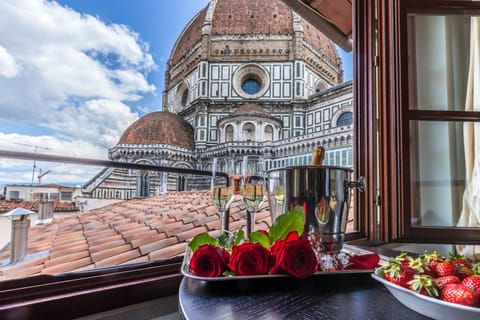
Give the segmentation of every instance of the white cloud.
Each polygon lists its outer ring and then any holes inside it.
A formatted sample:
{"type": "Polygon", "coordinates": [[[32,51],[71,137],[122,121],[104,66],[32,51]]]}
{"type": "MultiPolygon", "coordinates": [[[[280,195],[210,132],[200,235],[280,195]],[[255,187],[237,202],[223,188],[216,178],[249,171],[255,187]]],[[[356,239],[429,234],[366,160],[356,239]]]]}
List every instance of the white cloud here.
{"type": "Polygon", "coordinates": [[[120,102],[111,100],[100,99],[98,100],[90,100],[78,107],[73,105],[65,106],[58,112],[51,115],[45,126],[58,132],[63,132],[66,139],[71,139],[89,141],[95,141],[96,144],[103,147],[104,153],[103,157],[105,157],[107,152],[107,148],[114,146],[118,141],[124,130],[131,124],[138,119],[137,113],[132,113],[128,107],[120,102]]]}
{"type": "Polygon", "coordinates": [[[20,69],[18,65],[16,64],[15,60],[12,56],[4,47],[0,46],[0,76],[2,76],[8,78],[13,78],[19,73],[20,69]]]}
{"type": "Polygon", "coordinates": [[[9,63],[10,67],[6,77],[0,77],[0,116],[6,119],[38,120],[39,116],[44,117],[73,97],[77,99],[109,99],[119,101],[134,101],[139,99],[142,94],[154,92],[155,86],[149,83],[144,75],[156,67],[152,57],[148,50],[148,45],[141,41],[139,35],[126,26],[106,23],[96,17],[80,14],[69,8],[61,6],[55,2],[38,0],[2,0],[0,4],[0,43],[4,51],[0,50],[0,63],[9,63]],[[17,66],[22,66],[20,71],[17,66]]]}

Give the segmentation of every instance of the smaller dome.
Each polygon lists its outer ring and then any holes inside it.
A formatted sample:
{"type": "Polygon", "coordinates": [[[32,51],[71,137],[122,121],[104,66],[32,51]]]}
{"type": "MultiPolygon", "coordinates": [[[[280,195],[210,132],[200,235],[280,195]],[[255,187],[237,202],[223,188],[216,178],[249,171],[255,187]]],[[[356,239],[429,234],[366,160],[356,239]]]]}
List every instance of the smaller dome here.
{"type": "Polygon", "coordinates": [[[191,125],[182,118],[174,113],[161,111],[162,112],[153,112],[146,115],[136,121],[127,128],[122,135],[118,143],[119,144],[167,144],[194,150],[194,130],[191,125]]]}
{"type": "Polygon", "coordinates": [[[249,103],[247,103],[240,106],[230,113],[230,116],[240,116],[240,115],[257,116],[270,117],[270,115],[262,109],[262,108],[255,104],[249,103]]]}

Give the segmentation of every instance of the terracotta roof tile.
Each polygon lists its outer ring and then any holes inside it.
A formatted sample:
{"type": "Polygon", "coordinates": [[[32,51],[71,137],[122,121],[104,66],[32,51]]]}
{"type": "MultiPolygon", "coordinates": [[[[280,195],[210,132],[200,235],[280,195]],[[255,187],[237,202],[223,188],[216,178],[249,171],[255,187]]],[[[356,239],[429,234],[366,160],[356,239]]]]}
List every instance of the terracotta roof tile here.
{"type": "Polygon", "coordinates": [[[7,265],[6,267],[2,269],[2,273],[6,275],[9,275],[17,273],[22,273],[23,271],[22,270],[41,265],[43,269],[43,265],[44,263],[49,257],[47,256],[43,256],[20,263],[14,264],[10,266],[7,265]]]}
{"type": "Polygon", "coordinates": [[[89,256],[85,258],[80,259],[73,261],[69,261],[61,264],[55,265],[49,268],[45,268],[40,272],[43,274],[54,274],[63,273],[75,270],[81,267],[91,264],[91,260],[89,256]]]}
{"type": "Polygon", "coordinates": [[[104,242],[96,245],[95,246],[91,246],[90,245],[89,250],[92,255],[95,253],[102,251],[120,246],[125,245],[126,243],[125,239],[122,238],[121,235],[117,235],[114,239],[111,238],[104,242]]]}
{"type": "Polygon", "coordinates": [[[122,265],[129,264],[142,263],[150,261],[149,256],[147,255],[143,256],[141,256],[138,258],[130,260],[126,262],[119,264],[122,265]]]}
{"type": "Polygon", "coordinates": [[[130,250],[110,257],[96,262],[94,267],[104,267],[118,265],[126,262],[132,260],[141,256],[141,252],[138,248],[136,249],[130,250]]]}
{"type": "Polygon", "coordinates": [[[209,230],[219,229],[221,225],[220,224],[220,219],[221,218],[217,217],[214,219],[210,219],[209,223],[204,220],[204,224],[207,228],[209,230]]]}
{"type": "Polygon", "coordinates": [[[182,242],[174,245],[169,246],[162,249],[157,250],[150,253],[149,256],[151,260],[159,260],[167,258],[176,257],[174,256],[182,255],[185,251],[187,244],[186,242],[182,242]]]}
{"type": "Polygon", "coordinates": [[[131,245],[127,244],[123,244],[125,245],[115,246],[113,247],[105,250],[94,253],[91,254],[91,258],[93,262],[96,262],[104,259],[124,252],[132,249],[131,245]]]}
{"type": "Polygon", "coordinates": [[[85,235],[90,242],[100,239],[117,234],[115,231],[115,230],[108,228],[109,229],[98,231],[93,231],[85,232],[85,235]]]}
{"type": "Polygon", "coordinates": [[[170,237],[172,238],[168,238],[164,239],[141,246],[140,248],[142,255],[147,254],[151,252],[165,247],[176,243],[179,241],[174,237],[170,237]]]}
{"type": "MultiPolygon", "coordinates": [[[[209,216],[206,217],[202,215],[198,215],[198,216],[195,222],[194,220],[194,225],[196,226],[207,225],[211,223],[214,223],[216,228],[220,227],[220,219],[219,215],[215,215],[209,216]]],[[[209,229],[211,229],[211,228],[209,225],[209,229]]]]}
{"type": "Polygon", "coordinates": [[[6,280],[9,279],[13,279],[17,278],[30,276],[38,274],[44,269],[44,265],[42,264],[38,264],[40,265],[36,265],[29,267],[30,266],[25,266],[20,269],[17,269],[13,270],[4,272],[4,276],[6,276],[6,280]]]}
{"type": "Polygon", "coordinates": [[[206,232],[208,231],[206,227],[198,227],[196,228],[191,228],[182,232],[178,233],[176,236],[179,242],[180,241],[181,242],[190,240],[192,238],[197,234],[201,233],[206,232]]]}
{"type": "Polygon", "coordinates": [[[68,246],[62,249],[58,250],[57,251],[55,247],[54,246],[51,250],[50,256],[51,258],[55,258],[61,256],[77,252],[87,250],[88,248],[88,244],[86,243],[82,243],[75,246],[68,246]]]}
{"type": "MultiPolygon", "coordinates": [[[[38,202],[36,201],[11,200],[6,200],[2,199],[0,202],[0,213],[4,213],[19,207],[34,211],[38,211],[38,202]]],[[[75,206],[75,202],[69,201],[58,201],[54,203],[54,212],[77,212],[80,210],[75,206]]]]}
{"type": "Polygon", "coordinates": [[[167,237],[165,233],[159,233],[155,230],[151,230],[154,231],[149,233],[144,236],[133,239],[129,241],[131,245],[135,248],[150,243],[160,240],[164,239],[167,237]]]}
{"type": "Polygon", "coordinates": [[[112,230],[112,233],[109,235],[104,235],[104,236],[91,239],[89,237],[87,240],[90,247],[94,247],[98,245],[102,245],[108,242],[120,240],[122,240],[122,236],[116,233],[112,230]]]}
{"type": "Polygon", "coordinates": [[[130,229],[121,233],[124,238],[127,239],[132,239],[144,236],[145,234],[152,233],[157,233],[156,230],[152,230],[149,226],[142,224],[137,224],[139,225],[135,228],[130,229]]]}
{"type": "Polygon", "coordinates": [[[180,232],[190,229],[192,229],[194,227],[193,223],[185,224],[181,221],[177,221],[179,222],[172,223],[167,226],[164,226],[164,228],[158,228],[159,232],[163,232],[162,231],[166,233],[168,237],[173,236],[177,233],[180,232]]]}
{"type": "Polygon", "coordinates": [[[123,225],[116,228],[115,229],[118,233],[122,234],[129,231],[134,230],[136,230],[144,228],[146,225],[143,223],[139,223],[135,221],[133,221],[131,222],[123,225]]]}
{"type": "Polygon", "coordinates": [[[89,256],[89,252],[88,250],[84,250],[84,251],[77,252],[65,255],[58,256],[58,257],[48,260],[44,263],[46,268],[71,261],[74,261],[79,259],[84,258],[89,256]]]}

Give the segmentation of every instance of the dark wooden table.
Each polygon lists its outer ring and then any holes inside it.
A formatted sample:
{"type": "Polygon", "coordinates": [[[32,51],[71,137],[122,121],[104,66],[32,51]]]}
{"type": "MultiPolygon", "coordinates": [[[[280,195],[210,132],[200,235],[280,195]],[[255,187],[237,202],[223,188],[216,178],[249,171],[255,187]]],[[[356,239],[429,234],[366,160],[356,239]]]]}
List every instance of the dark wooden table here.
{"type": "Polygon", "coordinates": [[[403,306],[385,289],[383,285],[372,279],[369,273],[362,274],[345,274],[319,275],[302,280],[290,278],[272,278],[249,280],[229,280],[218,282],[209,282],[186,278],[182,280],[179,292],[180,313],[188,320],[241,319],[350,319],[365,320],[369,319],[402,320],[429,319],[403,306]]]}

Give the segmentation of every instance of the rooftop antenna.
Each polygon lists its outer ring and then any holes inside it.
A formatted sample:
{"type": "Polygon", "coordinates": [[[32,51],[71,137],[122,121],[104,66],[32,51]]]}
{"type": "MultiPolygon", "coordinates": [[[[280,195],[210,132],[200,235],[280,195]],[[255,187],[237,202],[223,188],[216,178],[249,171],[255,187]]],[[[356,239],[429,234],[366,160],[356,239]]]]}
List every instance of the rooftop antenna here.
{"type": "Polygon", "coordinates": [[[38,181],[38,185],[42,184],[41,183],[42,178],[46,175],[51,172],[51,170],[47,170],[44,172],[43,173],[41,168],[40,168],[38,176],[37,175],[38,181]]]}
{"type": "MultiPolygon", "coordinates": [[[[38,149],[47,150],[52,150],[51,148],[34,145],[19,143],[15,143],[15,144],[34,148],[34,153],[37,153],[38,149]]],[[[33,165],[32,172],[31,187],[33,187],[34,180],[36,168],[36,160],[34,160],[33,165]]]]}

